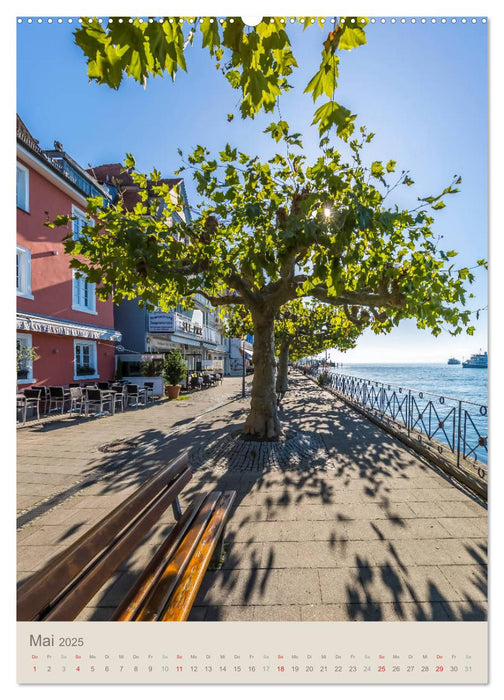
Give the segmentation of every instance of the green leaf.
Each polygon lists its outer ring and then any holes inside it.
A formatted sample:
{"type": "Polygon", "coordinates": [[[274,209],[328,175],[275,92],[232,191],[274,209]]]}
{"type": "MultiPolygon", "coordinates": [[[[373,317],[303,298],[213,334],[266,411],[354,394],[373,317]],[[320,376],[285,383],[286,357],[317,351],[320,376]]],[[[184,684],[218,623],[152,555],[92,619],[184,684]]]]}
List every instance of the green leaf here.
{"type": "Polygon", "coordinates": [[[354,126],[355,115],[351,115],[350,111],[344,107],[340,106],[335,102],[331,101],[322,105],[316,110],[312,124],[318,124],[319,133],[322,134],[336,126],[337,135],[347,140],[353,132],[354,126]]]}
{"type": "Polygon", "coordinates": [[[273,122],[265,129],[263,133],[271,133],[272,138],[277,142],[286,137],[288,133],[289,127],[288,122],[281,120],[278,122],[273,122]]]}
{"type": "Polygon", "coordinates": [[[236,70],[231,70],[226,73],[226,77],[229,82],[233,88],[237,88],[240,86],[241,80],[241,74],[236,70]]]}
{"type": "Polygon", "coordinates": [[[343,17],[345,23],[341,22],[342,32],[339,42],[339,48],[342,50],[350,50],[358,47],[366,43],[366,37],[364,29],[368,22],[368,18],[358,17],[343,17]]]}
{"type": "Polygon", "coordinates": [[[132,154],[126,152],[126,156],[124,160],[124,164],[126,169],[135,168],[136,162],[132,154]]]}
{"type": "Polygon", "coordinates": [[[318,72],[312,78],[309,82],[304,91],[306,93],[311,93],[314,103],[320,95],[324,94],[328,97],[332,98],[334,91],[337,86],[338,69],[339,57],[330,54],[322,63],[318,72]]]}
{"type": "Polygon", "coordinates": [[[384,168],[382,163],[378,161],[376,161],[372,163],[371,168],[371,174],[373,177],[380,178],[382,177],[384,172],[384,168]]]}
{"type": "Polygon", "coordinates": [[[216,18],[202,18],[200,22],[200,30],[202,34],[202,46],[203,48],[207,47],[212,55],[214,55],[215,51],[220,45],[219,23],[216,18]]]}

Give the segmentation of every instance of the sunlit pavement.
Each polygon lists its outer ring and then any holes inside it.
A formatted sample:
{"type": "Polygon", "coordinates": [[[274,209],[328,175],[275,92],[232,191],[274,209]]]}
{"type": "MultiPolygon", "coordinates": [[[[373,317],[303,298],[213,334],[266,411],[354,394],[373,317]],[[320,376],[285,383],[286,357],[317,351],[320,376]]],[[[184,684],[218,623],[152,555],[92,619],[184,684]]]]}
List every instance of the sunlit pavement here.
{"type": "MultiPolygon", "coordinates": [[[[237,500],[226,532],[227,556],[221,570],[207,572],[191,614],[191,620],[486,620],[486,557],[487,511],[484,505],[401,444],[304,377],[295,374],[280,410],[285,436],[277,443],[242,442],[238,434],[250,399],[240,400],[241,379],[225,379],[224,384],[179,402],[166,402],[101,419],[70,419],[18,430],[18,576],[21,581],[77,538],[182,449],[188,448],[195,475],[183,493],[183,507],[201,491],[235,488],[237,500]]],[[[149,537],[83,611],[79,619],[105,621],[173,523],[172,512],[168,510],[149,537]]]]}

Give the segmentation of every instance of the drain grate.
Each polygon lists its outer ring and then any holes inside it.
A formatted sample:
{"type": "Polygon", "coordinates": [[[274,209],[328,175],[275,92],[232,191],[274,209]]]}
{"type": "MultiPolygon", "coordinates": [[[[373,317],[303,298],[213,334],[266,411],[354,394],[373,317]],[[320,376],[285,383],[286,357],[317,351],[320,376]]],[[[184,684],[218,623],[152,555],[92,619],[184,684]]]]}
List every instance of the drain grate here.
{"type": "Polygon", "coordinates": [[[98,448],[99,451],[105,453],[110,453],[125,452],[134,448],[138,446],[138,440],[117,440],[103,445],[98,448]]]}

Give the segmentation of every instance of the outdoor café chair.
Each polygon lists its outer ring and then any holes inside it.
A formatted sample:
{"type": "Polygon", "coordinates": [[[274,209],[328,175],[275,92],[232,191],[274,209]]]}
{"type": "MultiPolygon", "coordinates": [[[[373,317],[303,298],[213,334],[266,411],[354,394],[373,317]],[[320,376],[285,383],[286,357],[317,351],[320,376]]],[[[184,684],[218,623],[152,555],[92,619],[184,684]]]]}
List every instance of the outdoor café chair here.
{"type": "Polygon", "coordinates": [[[78,411],[81,415],[85,399],[83,389],[78,386],[70,386],[70,404],[69,413],[73,413],[78,411]]]}
{"type": "Polygon", "coordinates": [[[106,391],[110,389],[110,383],[108,382],[98,382],[97,385],[98,389],[102,390],[106,390],[106,391]]]}
{"type": "Polygon", "coordinates": [[[112,394],[103,391],[99,389],[89,388],[85,391],[84,406],[86,418],[89,414],[89,409],[94,410],[96,416],[101,416],[109,414],[113,412],[112,401],[113,401],[112,394]],[[108,405],[110,410],[105,411],[105,405],[108,405]]]}
{"type": "Polygon", "coordinates": [[[149,399],[153,402],[154,402],[154,382],[144,382],[144,387],[146,391],[146,400],[150,400],[149,399]]]}
{"type": "Polygon", "coordinates": [[[26,411],[30,408],[35,408],[36,410],[37,420],[40,420],[40,406],[42,390],[41,388],[32,388],[30,389],[25,389],[24,394],[26,401],[26,411]]]}
{"type": "Polygon", "coordinates": [[[23,426],[26,422],[27,410],[27,401],[26,397],[23,392],[16,395],[16,403],[17,411],[21,413],[21,423],[23,426]]]}
{"type": "Polygon", "coordinates": [[[63,414],[65,405],[70,399],[70,392],[66,390],[63,386],[49,386],[49,403],[48,414],[53,410],[53,404],[56,410],[61,406],[61,414],[63,414]]]}
{"type": "Polygon", "coordinates": [[[49,387],[45,386],[40,387],[36,387],[40,390],[40,398],[42,409],[43,416],[44,414],[45,416],[48,412],[50,400],[50,396],[49,387]]]}
{"type": "Polygon", "coordinates": [[[144,406],[146,405],[147,395],[146,390],[141,389],[138,385],[134,384],[126,384],[126,402],[128,406],[131,405],[132,400],[134,401],[133,406],[137,407],[143,399],[144,406]]]}
{"type": "Polygon", "coordinates": [[[202,378],[195,375],[192,375],[190,379],[190,385],[191,389],[200,390],[203,382],[202,378]]]}
{"type": "Polygon", "coordinates": [[[119,405],[122,411],[124,412],[125,396],[124,384],[113,384],[110,388],[110,392],[112,396],[113,402],[114,414],[117,405],[119,405]]]}

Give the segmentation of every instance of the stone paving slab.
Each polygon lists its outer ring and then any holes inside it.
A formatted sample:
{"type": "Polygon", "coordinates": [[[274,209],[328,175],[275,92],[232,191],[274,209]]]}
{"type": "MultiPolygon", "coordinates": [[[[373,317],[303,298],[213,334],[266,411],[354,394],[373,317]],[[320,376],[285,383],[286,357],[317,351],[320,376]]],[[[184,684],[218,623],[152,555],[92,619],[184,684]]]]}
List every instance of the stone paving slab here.
{"type": "MultiPolygon", "coordinates": [[[[89,528],[181,450],[189,447],[194,476],[180,497],[184,508],[202,491],[236,489],[237,496],[226,531],[226,556],[222,569],[207,572],[189,619],[194,620],[486,620],[486,507],[479,500],[401,444],[304,377],[297,376],[282,403],[281,417],[287,429],[283,441],[260,445],[238,441],[237,434],[245,416],[248,400],[227,401],[237,394],[240,379],[231,381],[180,404],[163,402],[155,406],[89,422],[56,420],[46,427],[19,429],[18,511],[22,517],[33,515],[18,531],[18,578],[24,579],[89,528]],[[101,452],[99,448],[115,439],[134,439],[136,446],[124,453],[101,452]],[[193,422],[204,410],[216,409],[193,422]]],[[[134,553],[79,615],[82,620],[108,620],[123,595],[174,524],[170,508],[134,553]]]]}

